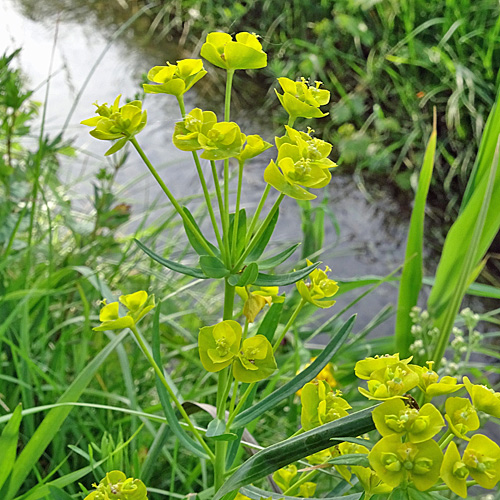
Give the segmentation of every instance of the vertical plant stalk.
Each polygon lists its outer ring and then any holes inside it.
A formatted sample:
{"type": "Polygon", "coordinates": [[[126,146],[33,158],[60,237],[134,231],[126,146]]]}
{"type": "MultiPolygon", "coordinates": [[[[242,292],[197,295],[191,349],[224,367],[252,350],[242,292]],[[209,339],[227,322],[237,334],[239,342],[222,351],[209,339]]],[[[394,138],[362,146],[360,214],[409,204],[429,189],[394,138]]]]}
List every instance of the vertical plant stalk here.
{"type": "Polygon", "coordinates": [[[219,208],[221,220],[223,231],[223,247],[225,251],[227,258],[227,263],[231,262],[230,261],[229,233],[228,207],[224,205],[220,184],[217,173],[216,165],[214,160],[210,160],[212,172],[219,208]]]}
{"type": "MultiPolygon", "coordinates": [[[[231,246],[231,254],[233,258],[237,258],[236,251],[236,247],[238,231],[239,221],[239,215],[241,199],[242,182],[243,174],[244,161],[239,161],[238,181],[237,194],[234,219],[233,224],[233,230],[231,246]]],[[[231,265],[233,264],[231,261],[231,265]]]]}
{"type": "MultiPolygon", "coordinates": [[[[205,177],[203,173],[198,155],[196,151],[192,151],[192,155],[203,192],[205,201],[218,245],[224,260],[227,262],[228,256],[225,256],[224,248],[211,202],[211,198],[208,189],[205,177]]],[[[184,118],[186,114],[183,96],[182,95],[177,97],[182,118],[184,118]]]]}
{"type": "MultiPolygon", "coordinates": [[[[227,70],[226,88],[225,95],[224,117],[224,121],[229,122],[230,118],[230,111],[231,97],[232,83],[234,75],[234,70],[227,70]]],[[[228,215],[229,213],[229,159],[224,159],[224,202],[228,215]]]]}
{"type": "Polygon", "coordinates": [[[198,241],[208,253],[208,255],[215,256],[213,252],[197,229],[186,215],[178,202],[161,178],[154,167],[151,163],[138,143],[135,137],[131,137],[130,141],[133,145],[153,176],[156,180],[184,222],[194,234],[198,241]]]}
{"type": "Polygon", "coordinates": [[[292,315],[289,319],[282,332],[276,341],[273,346],[273,353],[275,353],[280,345],[286,334],[294,323],[299,314],[306,302],[302,297],[295,310],[292,315]]]}
{"type": "MultiPolygon", "coordinates": [[[[214,487],[216,492],[221,487],[224,481],[225,473],[225,468],[227,448],[227,441],[216,441],[215,446],[214,481],[214,487]]],[[[217,418],[221,420],[225,420],[226,405],[228,392],[226,390],[228,385],[228,381],[231,376],[230,366],[219,371],[216,408],[217,414],[217,418]]],[[[234,299],[235,295],[235,287],[230,285],[225,279],[223,320],[232,320],[233,316],[234,299]]]]}
{"type": "Polygon", "coordinates": [[[216,458],[215,457],[212,451],[208,446],[203,438],[190,419],[181,403],[179,401],[175,393],[170,386],[165,378],[163,372],[155,361],[140,334],[135,326],[131,326],[130,329],[144,354],[153,368],[156,374],[168,392],[178,410],[186,422],[189,429],[200,443],[212,461],[216,458]]]}

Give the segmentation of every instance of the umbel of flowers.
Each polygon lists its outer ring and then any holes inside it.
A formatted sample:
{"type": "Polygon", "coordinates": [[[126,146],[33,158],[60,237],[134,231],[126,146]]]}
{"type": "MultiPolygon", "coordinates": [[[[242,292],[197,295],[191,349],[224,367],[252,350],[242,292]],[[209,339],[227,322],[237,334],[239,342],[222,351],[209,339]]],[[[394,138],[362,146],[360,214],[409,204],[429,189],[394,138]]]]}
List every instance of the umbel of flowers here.
{"type": "MultiPolygon", "coordinates": [[[[201,57],[226,73],[226,85],[224,117],[217,117],[214,112],[198,108],[186,110],[183,95],[208,74],[201,59],[190,58],[151,68],[143,88],[146,94],[175,96],[179,105],[180,118],[176,121],[172,141],[178,149],[191,153],[199,179],[216,242],[210,242],[186,206],[181,206],[140,146],[137,137],[146,125],[147,115],[140,101],[135,100],[120,106],[118,97],[112,105],[97,105],[96,116],[81,122],[91,128],[90,134],[97,139],[114,142],[105,155],[117,153],[129,143],[133,146],[170,201],[183,223],[189,242],[199,257],[199,267],[190,267],[161,258],[138,242],[139,246],[152,258],[170,269],[196,278],[224,280],[224,301],[221,322],[200,328],[198,339],[198,349],[202,366],[218,378],[216,418],[205,436],[193,423],[151,352],[136,324],[155,306],[154,298],[144,291],[120,296],[118,301],[103,304],[99,317],[101,324],[94,329],[99,331],[129,328],[185,422],[190,436],[182,441],[189,444],[192,450],[213,463],[215,492],[227,478],[225,437],[231,436],[231,424],[241,411],[254,385],[272,375],[277,369],[275,354],[305,303],[324,309],[333,306],[338,284],[326,274],[330,271],[317,269],[318,264],[307,261],[307,267],[278,277],[260,271],[275,268],[294,253],[283,252],[271,258],[261,259],[279,214],[279,206],[285,196],[300,200],[317,198],[312,192],[326,187],[332,178],[330,170],[337,166],[329,157],[333,145],[314,136],[314,130],[294,128],[296,120],[326,116],[320,107],[329,103],[330,93],[317,82],[312,85],[303,78],[296,82],[283,77],[278,80],[281,90],[277,95],[289,117],[283,136],[275,137],[276,153],[264,172],[265,187],[255,213],[250,218],[241,206],[243,170],[247,162],[274,146],[257,134],[246,134],[230,117],[232,81],[235,71],[264,68],[267,64],[267,56],[258,37],[245,31],[234,36],[224,33],[209,33],[201,49],[201,57]],[[279,294],[278,286],[296,284],[300,300],[287,325],[278,332],[254,330],[253,324],[264,308],[284,301],[285,297],[279,294]],[[229,184],[229,167],[238,166],[235,211],[230,207],[229,184]],[[262,221],[261,214],[272,187],[279,192],[277,200],[262,221]],[[215,192],[215,198],[208,190],[202,159],[210,166],[215,192]],[[242,297],[241,323],[234,302],[235,292],[242,297]],[[219,176],[216,162],[222,162],[223,176],[219,176]],[[241,395],[241,383],[250,385],[241,395]],[[218,212],[216,217],[213,204],[217,204],[218,212]]],[[[310,414],[303,416],[311,427],[345,416],[350,405],[325,385],[316,385],[305,390],[310,414]]],[[[132,484],[117,473],[112,473],[98,487],[92,500],[106,500],[110,484],[132,484]]],[[[315,484],[305,481],[298,490],[303,497],[314,495],[315,484]]]]}
{"type": "Polygon", "coordinates": [[[480,427],[477,412],[485,412],[495,416],[500,406],[500,394],[484,386],[472,384],[466,376],[461,384],[451,377],[440,377],[432,369],[432,362],[425,367],[410,364],[411,358],[400,360],[399,355],[370,358],[357,362],[355,369],[357,376],[367,381],[368,389],[359,388],[360,392],[370,399],[385,401],[373,411],[373,419],[381,438],[372,449],[368,455],[371,468],[383,482],[394,488],[404,485],[413,485],[417,490],[424,491],[429,490],[441,480],[455,493],[463,498],[467,498],[467,487],[471,484],[477,484],[485,488],[494,488],[500,480],[500,446],[483,434],[468,435],[480,427]],[[454,396],[446,398],[443,417],[443,409],[430,402],[436,396],[449,395],[465,387],[472,400],[454,396]],[[415,394],[415,398],[427,401],[421,408],[407,392],[417,387],[421,395],[415,394]],[[434,439],[443,429],[446,420],[448,427],[438,441],[434,439]],[[459,450],[462,444],[467,444],[461,456],[459,450]],[[469,477],[473,479],[472,483],[466,481],[469,477]]]}

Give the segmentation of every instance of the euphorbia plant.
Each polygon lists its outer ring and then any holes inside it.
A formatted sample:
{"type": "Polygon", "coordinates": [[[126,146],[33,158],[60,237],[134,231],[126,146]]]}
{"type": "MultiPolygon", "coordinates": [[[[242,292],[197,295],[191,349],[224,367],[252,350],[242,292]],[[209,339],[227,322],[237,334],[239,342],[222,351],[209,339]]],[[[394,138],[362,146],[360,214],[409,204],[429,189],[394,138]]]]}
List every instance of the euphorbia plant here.
{"type": "MultiPolygon", "coordinates": [[[[210,33],[200,54],[211,63],[225,70],[227,74],[224,120],[220,122],[213,112],[196,108],[186,113],[183,94],[207,74],[200,59],[189,59],[154,67],[147,73],[151,83],[143,85],[146,93],[175,95],[178,101],[182,119],[175,124],[173,142],[179,149],[192,153],[212,225],[214,242],[204,234],[187,208],[180,205],[141,148],[136,136],[146,124],[146,112],[142,110],[142,103],[135,101],[120,107],[117,99],[112,107],[98,105],[96,117],[84,120],[83,124],[95,127],[90,133],[100,140],[118,140],[106,154],[112,154],[129,142],[133,145],[181,217],[190,243],[199,256],[199,267],[191,267],[164,259],[138,241],[139,246],[151,257],[174,271],[204,279],[221,279],[224,283],[224,301],[221,321],[214,325],[201,327],[199,334],[199,354],[203,367],[218,377],[216,416],[205,437],[199,433],[175,396],[137,327],[134,314],[141,316],[155,305],[146,305],[145,291],[120,298],[120,302],[130,309],[126,315],[119,315],[119,302],[104,305],[100,315],[101,323],[97,330],[130,328],[155,370],[162,384],[193,432],[201,456],[209,458],[213,462],[215,492],[223,485],[228,465],[226,457],[229,439],[233,439],[231,427],[246,405],[251,403],[255,394],[252,387],[274,373],[277,367],[275,354],[287,332],[292,326],[304,304],[309,303],[321,308],[332,307],[338,286],[324,271],[315,270],[318,264],[307,261],[306,267],[284,275],[265,274],[260,271],[277,266],[293,254],[294,247],[269,259],[261,259],[276,224],[280,204],[285,196],[300,199],[311,199],[317,197],[307,190],[325,187],[331,179],[330,169],[337,165],[328,158],[332,148],[327,142],[313,137],[312,130],[302,131],[292,128],[296,119],[324,116],[318,107],[329,102],[329,91],[319,89],[319,83],[310,88],[303,79],[296,84],[286,79],[279,80],[286,93],[280,99],[291,116],[284,135],[275,139],[278,150],[276,161],[271,161],[264,176],[267,183],[260,202],[251,217],[241,205],[243,170],[246,163],[272,146],[258,135],[245,135],[237,123],[230,121],[231,90],[234,71],[263,68],[267,65],[267,57],[258,38],[251,33],[238,33],[235,38],[223,33],[210,33]],[[279,295],[279,287],[296,283],[301,298],[288,324],[280,331],[276,331],[279,321],[279,314],[267,330],[257,333],[252,325],[266,304],[281,306],[286,297],[279,295]],[[200,160],[209,160],[215,189],[220,221],[216,217],[200,160]],[[229,205],[229,162],[235,162],[238,168],[235,207],[229,205]],[[235,293],[237,286],[244,303],[244,325],[240,324],[235,313],[235,293]],[[271,187],[279,191],[278,198],[262,220],[261,216],[271,187]],[[223,179],[218,179],[216,161],[223,161],[223,179]],[[240,394],[243,384],[250,384],[240,394]]],[[[312,363],[309,370],[311,379],[327,364],[329,359],[312,363]]],[[[328,406],[324,419],[333,410],[328,406]]]]}
{"type": "Polygon", "coordinates": [[[334,468],[343,480],[350,482],[354,475],[366,499],[379,495],[383,498],[395,491],[412,498],[426,498],[423,492],[448,488],[461,496],[467,490],[469,474],[477,484],[492,488],[500,478],[500,454],[485,435],[468,435],[478,429],[477,410],[499,416],[498,394],[471,382],[437,374],[433,369],[436,358],[423,367],[395,354],[361,360],[355,365],[355,374],[368,384],[358,390],[373,406],[349,414],[352,405],[324,380],[311,381],[326,367],[351,331],[354,317],[340,326],[320,355],[283,385],[256,403],[258,384],[273,375],[279,367],[276,359],[286,335],[305,306],[326,309],[334,305],[339,286],[318,264],[307,260],[306,267],[281,275],[261,272],[278,266],[294,254],[295,245],[269,258],[262,258],[278,220],[280,206],[285,196],[299,200],[312,200],[332,179],[331,144],[314,136],[313,129],[301,130],[294,128],[296,120],[325,116],[320,107],[328,103],[331,94],[318,83],[278,79],[284,94],[276,94],[290,117],[282,136],[274,138],[277,152],[264,171],[265,188],[252,215],[241,204],[245,163],[273,146],[258,135],[247,135],[230,119],[232,82],[235,70],[264,68],[268,60],[256,35],[240,32],[234,39],[226,33],[209,33],[200,55],[226,72],[225,110],[222,121],[213,112],[197,108],[186,112],[183,94],[206,75],[202,60],[190,59],[152,68],[148,75],[152,83],[143,85],[146,93],[175,95],[181,116],[174,129],[173,142],[176,147],[192,154],[213,231],[213,238],[205,234],[190,211],[178,202],[142,149],[136,137],[146,124],[146,113],[138,100],[120,107],[118,98],[112,106],[97,106],[98,116],[81,122],[94,128],[90,134],[101,140],[117,140],[106,154],[113,154],[130,141],[182,219],[188,241],[199,257],[196,267],[163,258],[138,240],[137,245],[152,259],[173,271],[204,280],[220,280],[225,289],[219,322],[201,327],[198,333],[198,350],[202,367],[217,378],[216,405],[208,409],[212,419],[206,430],[197,427],[163,372],[159,346],[159,306],[155,312],[152,353],[136,323],[156,306],[144,291],[120,297],[120,301],[129,311],[121,316],[118,302],[103,305],[97,330],[129,328],[155,371],[160,400],[172,432],[190,452],[213,465],[213,487],[200,494],[201,498],[225,499],[269,497],[268,492],[250,487],[238,493],[238,489],[271,473],[285,495],[316,496],[316,484],[311,481],[319,472],[334,468]],[[301,427],[290,439],[267,447],[240,466],[235,461],[244,428],[276,404],[300,391],[302,403],[301,427]],[[286,301],[294,305],[284,327],[280,327],[281,308],[286,299],[278,287],[296,284],[299,300],[286,301]],[[214,208],[201,160],[209,161],[219,218],[214,208]],[[236,199],[233,207],[229,199],[230,164],[237,165],[236,199]],[[266,215],[262,217],[272,187],[280,193],[266,215]],[[454,441],[455,437],[470,441],[461,458],[454,441]],[[444,412],[431,402],[435,396],[447,396],[444,412]],[[312,467],[299,471],[290,463],[306,459],[312,467]],[[473,400],[449,395],[465,387],[473,400]],[[361,437],[376,428],[381,437],[367,440],[361,437]],[[235,305],[236,290],[243,301],[240,315],[235,305]],[[447,421],[449,426],[437,442],[435,438],[447,421]],[[218,175],[217,162],[223,162],[222,180],[218,175]],[[172,403],[182,416],[182,426],[177,419],[172,403]]]}

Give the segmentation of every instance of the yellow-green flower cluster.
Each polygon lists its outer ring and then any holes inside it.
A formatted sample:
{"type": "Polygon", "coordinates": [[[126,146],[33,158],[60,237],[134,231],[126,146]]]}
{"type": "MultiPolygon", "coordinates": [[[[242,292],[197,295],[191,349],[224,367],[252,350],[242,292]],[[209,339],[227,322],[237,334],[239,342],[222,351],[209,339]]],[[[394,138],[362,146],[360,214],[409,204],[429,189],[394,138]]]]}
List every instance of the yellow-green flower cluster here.
{"type": "Polygon", "coordinates": [[[302,78],[301,81],[295,82],[287,78],[283,77],[277,79],[284,93],[280,94],[276,91],[277,96],[284,108],[290,116],[292,121],[299,117],[310,118],[320,118],[329,114],[321,112],[320,106],[328,104],[330,97],[330,91],[320,88],[322,82],[316,81],[314,86],[309,85],[309,82],[302,78]]]}
{"type": "Polygon", "coordinates": [[[467,498],[467,486],[466,482],[469,475],[481,486],[488,489],[493,489],[500,480],[500,449],[499,445],[486,436],[479,434],[475,434],[472,438],[465,449],[462,458],[454,441],[450,443],[445,454],[441,469],[441,477],[448,487],[455,493],[463,498],[467,498]]]}
{"type": "Polygon", "coordinates": [[[146,485],[139,479],[128,478],[122,471],[115,470],[107,473],[105,477],[98,484],[93,484],[96,490],[87,495],[84,500],[148,500],[146,485]]]}
{"type": "Polygon", "coordinates": [[[111,107],[106,104],[101,105],[95,104],[97,108],[96,112],[98,116],[84,120],[80,123],[95,128],[89,132],[94,137],[101,140],[118,140],[105,154],[106,156],[116,152],[123,148],[127,142],[137,134],[145,127],[147,120],[147,112],[142,110],[142,102],[137,100],[133,101],[122,106],[118,106],[121,96],[118,96],[111,107]]]}
{"type": "Polygon", "coordinates": [[[232,364],[233,375],[236,380],[247,383],[255,382],[266,378],[274,372],[277,368],[272,346],[265,336],[259,334],[242,341],[242,328],[238,322],[231,320],[226,320],[214,325],[200,328],[198,343],[201,362],[206,370],[210,372],[217,372],[232,364]]]}
{"type": "Polygon", "coordinates": [[[146,314],[155,307],[155,300],[154,295],[148,296],[147,292],[143,291],[139,291],[132,294],[120,296],[118,302],[114,302],[107,304],[105,300],[103,301],[104,305],[100,312],[99,319],[102,323],[97,327],[93,328],[94,331],[119,330],[126,328],[134,327],[137,322],[146,314]],[[119,301],[125,307],[129,310],[124,316],[120,316],[119,307],[119,301]]]}
{"type": "Polygon", "coordinates": [[[186,92],[207,73],[203,66],[203,62],[199,59],[186,59],[179,61],[174,65],[168,62],[166,66],[155,66],[149,71],[147,76],[150,81],[155,82],[152,84],[144,84],[143,87],[146,93],[156,94],[163,93],[173,95],[180,97],[186,92]]]}
{"type": "Polygon", "coordinates": [[[301,403],[302,407],[301,416],[301,422],[302,428],[306,431],[348,415],[347,410],[352,407],[342,397],[339,391],[334,392],[330,386],[324,381],[320,380],[308,383],[302,388],[301,397],[301,403]]]}
{"type": "Polygon", "coordinates": [[[373,447],[368,456],[371,466],[382,480],[390,486],[397,487],[404,481],[411,480],[418,490],[425,491],[434,485],[439,477],[441,464],[443,460],[443,454],[438,444],[432,439],[417,443],[409,441],[403,442],[399,434],[393,434],[383,438],[373,447]]]}
{"type": "Polygon", "coordinates": [[[358,391],[369,399],[380,400],[384,400],[402,397],[407,392],[417,386],[419,379],[417,374],[408,363],[411,358],[399,362],[399,355],[378,358],[368,358],[357,363],[355,370],[358,377],[367,380],[368,389],[360,387],[358,391]]]}
{"type": "Polygon", "coordinates": [[[356,364],[355,371],[357,376],[368,381],[368,390],[360,388],[360,392],[371,399],[378,399],[386,401],[372,411],[374,425],[382,437],[367,455],[375,476],[363,471],[364,477],[359,479],[368,494],[372,494],[364,486],[374,476],[393,489],[402,484],[412,484],[420,491],[428,490],[441,478],[452,491],[463,498],[467,498],[467,480],[469,476],[479,485],[485,488],[494,488],[500,480],[500,446],[482,434],[467,435],[480,427],[478,410],[496,417],[500,416],[500,394],[485,386],[472,384],[468,377],[463,377],[463,385],[453,377],[440,377],[433,369],[433,362],[428,362],[426,367],[410,365],[411,358],[402,361],[397,354],[364,359],[356,364]],[[415,401],[407,392],[417,386],[428,402],[435,396],[449,395],[465,387],[471,399],[460,397],[447,397],[444,405],[446,413],[443,418],[438,408],[429,402],[419,408],[415,401]],[[468,443],[461,457],[458,446],[452,438],[458,438],[468,443]],[[449,427],[437,444],[433,439],[445,425],[445,419],[449,427]],[[443,458],[443,449],[448,446],[443,458]]]}
{"type": "Polygon", "coordinates": [[[259,69],[267,66],[267,57],[256,35],[246,32],[241,32],[235,35],[235,41],[230,34],[218,32],[208,33],[206,40],[201,49],[200,55],[211,63],[218,67],[231,71],[249,69],[259,69]]]}
{"type": "MultiPolygon", "coordinates": [[[[339,288],[336,281],[333,280],[328,277],[327,273],[331,271],[329,267],[327,266],[324,271],[319,269],[314,269],[309,275],[309,284],[302,280],[296,283],[296,286],[299,293],[304,300],[320,308],[328,308],[334,305],[336,300],[327,300],[336,294],[339,288]]],[[[307,265],[312,265],[311,261],[307,260],[307,265]]]]}
{"type": "Polygon", "coordinates": [[[235,122],[218,122],[215,113],[196,108],[185,116],[183,121],[177,123],[174,130],[173,141],[176,147],[184,151],[191,151],[204,150],[200,157],[209,160],[222,160],[234,157],[243,162],[259,154],[272,146],[257,135],[245,136],[235,122]]]}
{"type": "Polygon", "coordinates": [[[331,144],[311,136],[312,131],[301,132],[287,126],[285,136],[275,139],[278,150],[277,162],[271,161],[264,172],[264,180],[283,194],[298,200],[314,200],[317,196],[311,193],[304,188],[311,188],[318,189],[326,186],[331,180],[330,168],[336,167],[335,163],[328,158],[332,148],[331,144]]]}
{"type": "Polygon", "coordinates": [[[409,441],[415,443],[419,443],[432,438],[444,427],[444,420],[438,409],[433,405],[428,403],[418,409],[405,404],[402,399],[393,399],[385,402],[374,410],[372,414],[375,425],[377,429],[383,437],[395,434],[399,435],[409,441]]]}
{"type": "Polygon", "coordinates": [[[455,392],[463,387],[463,384],[459,384],[456,378],[449,376],[444,376],[440,378],[438,374],[433,369],[434,362],[428,360],[427,367],[422,367],[415,365],[412,366],[419,376],[419,381],[418,388],[426,395],[427,399],[430,399],[437,396],[446,395],[455,392]]]}

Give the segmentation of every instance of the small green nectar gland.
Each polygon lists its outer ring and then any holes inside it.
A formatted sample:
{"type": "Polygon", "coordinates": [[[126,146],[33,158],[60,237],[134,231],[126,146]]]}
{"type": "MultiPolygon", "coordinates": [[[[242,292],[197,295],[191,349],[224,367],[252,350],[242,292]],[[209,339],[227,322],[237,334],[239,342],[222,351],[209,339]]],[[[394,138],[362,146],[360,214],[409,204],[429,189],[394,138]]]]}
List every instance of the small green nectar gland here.
{"type": "Polygon", "coordinates": [[[401,462],[398,458],[396,454],[392,453],[383,453],[382,456],[382,462],[384,466],[388,471],[393,472],[398,472],[400,471],[402,467],[402,463],[401,462]]]}
{"type": "Polygon", "coordinates": [[[458,461],[453,465],[452,470],[453,475],[457,477],[459,479],[464,480],[469,476],[469,472],[464,462],[462,461],[458,461]]]}

